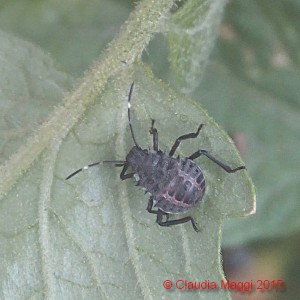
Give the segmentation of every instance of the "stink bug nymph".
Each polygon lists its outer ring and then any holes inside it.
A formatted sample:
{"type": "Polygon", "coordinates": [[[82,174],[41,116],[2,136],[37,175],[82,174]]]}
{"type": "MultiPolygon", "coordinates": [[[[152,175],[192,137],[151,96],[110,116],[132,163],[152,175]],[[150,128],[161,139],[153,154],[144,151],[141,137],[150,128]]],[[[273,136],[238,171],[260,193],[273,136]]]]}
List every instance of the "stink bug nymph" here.
{"type": "Polygon", "coordinates": [[[131,122],[131,104],[130,104],[134,83],[132,83],[130,89],[128,97],[128,117],[129,127],[134,145],[127,155],[125,160],[108,160],[96,162],[86,166],[74,172],[67,177],[66,180],[72,177],[83,170],[102,164],[112,164],[118,167],[123,167],[120,176],[121,180],[129,179],[134,177],[137,182],[137,185],[142,187],[150,196],[147,207],[147,212],[157,215],[156,222],[161,226],[170,226],[184,223],[190,221],[195,231],[199,231],[193,218],[188,216],[173,220],[169,220],[169,215],[186,213],[192,210],[203,198],[205,191],[205,180],[204,175],[201,169],[193,160],[203,155],[222,168],[228,173],[234,173],[239,170],[245,169],[245,165],[236,168],[232,168],[217,159],[205,150],[198,150],[189,156],[184,158],[174,157],[173,156],[181,141],[197,137],[204,124],[200,124],[196,132],[183,135],[177,138],[168,154],[161,151],[158,146],[158,132],[154,125],[155,121],[152,120],[150,131],[153,139],[153,149],[149,150],[141,148],[136,141],[131,122]],[[125,174],[130,167],[132,172],[125,174]],[[163,220],[164,215],[166,219],[163,220]]]}

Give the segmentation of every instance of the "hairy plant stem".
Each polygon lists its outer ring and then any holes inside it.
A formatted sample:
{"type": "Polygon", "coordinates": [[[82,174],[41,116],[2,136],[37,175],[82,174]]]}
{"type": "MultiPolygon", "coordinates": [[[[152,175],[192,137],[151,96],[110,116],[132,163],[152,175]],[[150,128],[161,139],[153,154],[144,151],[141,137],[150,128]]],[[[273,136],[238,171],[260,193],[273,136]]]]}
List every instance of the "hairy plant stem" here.
{"type": "Polygon", "coordinates": [[[109,79],[128,67],[129,71],[133,62],[140,57],[143,51],[149,42],[154,33],[159,31],[173,4],[173,0],[143,0],[134,10],[116,38],[110,44],[101,57],[97,60],[74,90],[66,96],[61,106],[57,107],[49,118],[36,131],[34,135],[28,138],[26,143],[15,153],[8,159],[4,165],[0,167],[0,195],[1,197],[7,193],[18,179],[20,175],[28,169],[39,155],[49,144],[53,139],[59,140],[64,138],[70,130],[82,116],[87,108],[93,103],[95,99],[104,89],[109,79]]]}

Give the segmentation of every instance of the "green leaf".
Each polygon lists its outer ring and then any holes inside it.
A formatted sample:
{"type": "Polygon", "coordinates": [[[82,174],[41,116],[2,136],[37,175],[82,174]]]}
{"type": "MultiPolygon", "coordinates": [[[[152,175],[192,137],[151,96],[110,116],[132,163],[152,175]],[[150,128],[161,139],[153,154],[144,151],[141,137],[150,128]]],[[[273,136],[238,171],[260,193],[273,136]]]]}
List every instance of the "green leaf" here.
{"type": "MultiPolygon", "coordinates": [[[[163,298],[194,299],[194,293],[186,293],[174,288],[169,293],[162,286],[164,280],[170,279],[175,283],[179,279],[216,282],[219,287],[220,280],[224,278],[220,263],[220,239],[222,223],[226,217],[250,214],[253,210],[254,193],[252,184],[245,170],[229,175],[206,158],[197,159],[206,177],[208,189],[202,203],[191,212],[202,232],[196,233],[189,223],[164,229],[155,224],[155,216],[146,213],[147,198],[131,181],[121,182],[119,178],[120,170],[107,165],[88,170],[65,182],[65,177],[76,168],[103,159],[124,159],[132,146],[127,117],[127,97],[130,84],[134,79],[135,87],[132,100],[133,124],[139,143],[146,148],[152,144],[148,133],[151,118],[155,119],[159,134],[159,143],[162,150],[167,151],[179,135],[195,131],[200,123],[206,123],[199,138],[183,142],[179,154],[186,156],[199,149],[207,149],[221,160],[234,167],[242,164],[233,144],[227,135],[199,106],[189,99],[176,93],[154,78],[148,68],[138,64],[133,65],[171,8],[172,1],[157,1],[155,5],[144,0],[136,9],[123,29],[104,54],[71,93],[66,95],[63,104],[56,105],[72,79],[54,69],[53,63],[34,47],[8,36],[1,39],[1,45],[12,43],[16,53],[7,59],[11,46],[2,52],[2,64],[7,66],[8,74],[26,74],[24,83],[16,76],[4,75],[1,86],[10,87],[1,99],[1,104],[9,117],[21,117],[29,128],[23,140],[16,144],[9,137],[4,144],[10,147],[5,156],[0,171],[0,218],[1,288],[1,298],[108,299],[158,299],[163,298]],[[20,107],[30,87],[32,92],[22,108],[23,115],[9,108],[10,102],[20,107]],[[53,99],[49,109],[39,109],[40,100],[53,99]],[[36,98],[36,104],[32,110],[31,98],[36,98]],[[6,94],[11,96],[8,102],[6,94]],[[37,117],[32,117],[35,110],[37,117]]],[[[199,299],[229,298],[228,292],[218,288],[215,292],[206,291],[199,293],[199,299]]],[[[16,135],[21,125],[7,122],[0,125],[5,135],[9,130],[16,135]]]]}
{"type": "Polygon", "coordinates": [[[77,76],[82,74],[91,63],[105,48],[119,30],[120,26],[128,17],[130,10],[127,1],[95,0],[86,1],[84,0],[77,0],[70,3],[66,1],[54,0],[50,1],[46,0],[33,1],[29,0],[17,1],[19,0],[11,0],[7,1],[2,1],[0,13],[0,27],[4,30],[11,32],[35,43],[50,53],[60,64],[67,71],[77,76]]]}
{"type": "MultiPolygon", "coordinates": [[[[221,226],[224,216],[252,210],[251,184],[245,172],[229,175],[206,160],[201,161],[207,180],[209,190],[204,202],[193,214],[201,227],[201,234],[195,233],[190,224],[171,228],[160,228],[155,222],[155,217],[145,211],[147,197],[130,182],[120,182],[117,170],[108,166],[92,169],[66,182],[64,178],[68,173],[85,164],[100,159],[123,159],[132,145],[132,141],[128,132],[126,109],[126,89],[117,90],[111,86],[96,103],[86,113],[82,122],[76,126],[57,150],[55,140],[41,159],[37,160],[2,201],[2,238],[8,248],[2,249],[4,258],[2,268],[8,271],[2,279],[6,293],[21,297],[37,296],[43,293],[50,297],[56,298],[60,295],[73,298],[80,292],[81,298],[120,298],[126,289],[127,298],[140,298],[144,295],[155,299],[167,293],[161,286],[164,279],[176,280],[181,278],[216,281],[222,278],[218,259],[221,226]],[[20,280],[19,275],[24,279],[21,287],[12,288],[12,282],[20,280]],[[228,184],[232,187],[225,197],[224,191],[228,184]],[[35,258],[35,264],[30,263],[35,258]]],[[[155,118],[157,127],[160,131],[160,147],[168,150],[178,135],[195,130],[200,122],[207,124],[201,136],[201,145],[215,153],[218,158],[221,146],[223,159],[232,165],[241,164],[227,135],[196,105],[187,99],[180,98],[154,80],[138,66],[135,76],[136,87],[132,101],[134,116],[133,121],[139,143],[147,148],[150,143],[148,132],[151,117],[155,118]]],[[[187,154],[200,146],[199,139],[183,143],[180,151],[187,154]]],[[[224,291],[218,291],[212,297],[220,293],[220,298],[224,291]]],[[[130,83],[127,78],[126,88],[130,83]]]]}
{"type": "Polygon", "coordinates": [[[299,181],[299,157],[300,137],[299,119],[300,69],[294,51],[294,45],[300,44],[299,18],[294,18],[295,12],[299,12],[299,1],[241,1],[233,1],[228,7],[224,22],[221,27],[222,36],[218,42],[217,55],[213,58],[215,62],[207,72],[201,85],[194,95],[218,122],[222,124],[231,134],[238,133],[244,137],[245,143],[243,158],[256,186],[257,194],[257,213],[249,218],[231,220],[224,228],[224,246],[237,246],[255,241],[278,238],[293,234],[300,230],[299,181]]]}
{"type": "MultiPolygon", "coordinates": [[[[12,154],[24,148],[25,142],[35,131],[53,110],[54,106],[60,102],[63,95],[70,87],[73,80],[67,75],[57,70],[52,59],[30,43],[23,41],[0,31],[0,52],[1,72],[0,81],[1,91],[0,96],[1,116],[0,120],[1,148],[1,163],[8,161],[12,154]]],[[[40,220],[40,216],[38,212],[38,203],[41,192],[39,188],[41,180],[41,170],[43,166],[40,160],[33,164],[28,172],[21,177],[17,184],[0,202],[0,238],[1,272],[0,278],[1,286],[0,298],[12,299],[34,297],[42,293],[43,283],[40,279],[42,265],[41,252],[39,241],[38,227],[40,220]]],[[[1,183],[5,174],[1,171],[1,183]]],[[[12,163],[11,168],[15,168],[12,163]]]]}
{"type": "Polygon", "coordinates": [[[35,46],[27,42],[23,41],[1,31],[0,36],[1,41],[0,45],[1,65],[1,105],[1,116],[0,120],[1,132],[0,146],[1,150],[0,162],[2,163],[24,144],[27,138],[33,134],[37,126],[41,124],[57,104],[60,103],[62,97],[66,90],[70,88],[73,81],[71,77],[64,73],[57,70],[55,64],[52,59],[35,46]]]}
{"type": "Polygon", "coordinates": [[[146,1],[137,6],[135,13],[132,13],[130,19],[122,29],[117,37],[110,45],[102,56],[102,59],[97,61],[86,74],[82,80],[69,96],[65,100],[63,105],[58,107],[53,114],[39,129],[36,134],[27,140],[27,146],[12,155],[9,161],[4,164],[0,170],[3,177],[0,183],[0,191],[3,195],[12,187],[20,173],[26,170],[35,159],[50,142],[55,137],[59,144],[72,127],[82,116],[87,107],[92,104],[97,96],[103,92],[105,86],[110,78],[122,72],[130,66],[137,58],[141,57],[143,51],[153,34],[157,30],[168,13],[173,3],[172,0],[165,0],[164,2],[160,1],[155,5],[146,1]]]}
{"type": "Polygon", "coordinates": [[[192,92],[199,84],[205,69],[206,65],[217,35],[217,29],[220,23],[223,11],[226,1],[222,0],[191,0],[184,3],[172,16],[168,28],[167,34],[170,50],[170,59],[172,75],[180,89],[185,92],[192,92]]]}
{"type": "MultiPolygon", "coordinates": [[[[169,296],[161,286],[164,279],[170,279],[174,282],[181,277],[200,280],[208,279],[219,283],[222,277],[218,258],[221,226],[225,216],[250,213],[253,208],[253,188],[245,171],[234,174],[228,174],[207,160],[201,159],[199,163],[203,168],[207,180],[208,192],[204,202],[192,213],[201,228],[201,233],[195,233],[190,224],[168,228],[161,228],[155,222],[155,216],[146,212],[148,197],[130,181],[122,183],[119,178],[120,170],[107,166],[81,173],[67,182],[64,198],[70,199],[63,204],[58,198],[54,203],[54,210],[56,215],[63,219],[74,234],[80,236],[80,245],[88,240],[84,253],[89,256],[100,277],[98,280],[105,282],[104,291],[109,289],[111,294],[121,296],[118,291],[126,288],[129,298],[141,298],[144,294],[155,299],[169,296]],[[113,275],[126,261],[130,261],[126,272],[113,275]],[[139,289],[133,289],[137,280],[139,289]],[[93,263],[101,261],[102,266],[93,263]],[[227,186],[231,187],[227,192],[227,186]]],[[[207,115],[199,106],[187,99],[179,97],[161,83],[154,80],[148,70],[137,66],[134,74],[135,87],[132,100],[133,124],[137,140],[146,149],[151,146],[151,137],[148,132],[153,117],[156,121],[156,126],[159,131],[159,143],[161,150],[167,151],[179,135],[196,130],[200,122],[207,124],[199,139],[183,142],[179,154],[189,155],[201,146],[209,150],[232,166],[242,165],[228,137],[207,115]]],[[[120,77],[117,81],[118,93],[113,89],[107,90],[99,103],[89,110],[82,122],[67,139],[61,148],[61,156],[68,158],[58,171],[62,177],[85,164],[100,160],[123,160],[133,144],[128,128],[126,101],[130,81],[120,77]]],[[[224,291],[214,292],[213,297],[225,297],[224,291]]],[[[205,293],[205,299],[209,299],[209,295],[205,293]]]]}

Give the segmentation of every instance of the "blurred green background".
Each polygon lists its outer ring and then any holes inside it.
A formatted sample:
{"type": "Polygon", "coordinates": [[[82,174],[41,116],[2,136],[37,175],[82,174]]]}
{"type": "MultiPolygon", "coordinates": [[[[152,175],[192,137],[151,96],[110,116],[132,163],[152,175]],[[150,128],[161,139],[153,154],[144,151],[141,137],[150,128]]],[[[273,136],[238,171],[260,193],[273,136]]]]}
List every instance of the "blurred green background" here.
{"type": "MultiPolygon", "coordinates": [[[[300,292],[299,284],[300,280],[300,204],[299,200],[300,188],[300,40],[300,0],[236,0],[229,2],[225,8],[223,20],[218,30],[218,38],[213,48],[206,68],[199,77],[198,86],[191,92],[191,96],[199,102],[217,122],[231,134],[245,162],[256,187],[257,197],[257,214],[243,219],[236,219],[226,222],[223,235],[224,267],[228,278],[241,281],[253,279],[283,280],[285,284],[285,291],[281,292],[274,290],[267,292],[247,294],[232,294],[232,299],[298,299],[300,292]]],[[[51,55],[62,69],[76,78],[80,78],[88,67],[99,55],[113,38],[134,7],[134,2],[122,0],[62,1],[0,1],[0,28],[35,44],[51,55]]],[[[153,70],[154,74],[176,89],[177,85],[168,61],[168,39],[161,34],[154,37],[143,57],[153,70]]]]}

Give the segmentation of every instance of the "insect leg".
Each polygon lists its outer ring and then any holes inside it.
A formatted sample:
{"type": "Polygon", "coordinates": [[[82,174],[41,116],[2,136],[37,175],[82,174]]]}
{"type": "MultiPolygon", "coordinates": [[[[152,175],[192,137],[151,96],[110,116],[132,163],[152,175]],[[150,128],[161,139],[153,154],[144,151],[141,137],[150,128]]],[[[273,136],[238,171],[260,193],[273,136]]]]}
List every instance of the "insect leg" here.
{"type": "Polygon", "coordinates": [[[246,168],[245,166],[241,166],[236,168],[232,168],[224,163],[220,161],[210,154],[205,150],[199,150],[197,151],[188,157],[188,159],[194,160],[195,159],[202,155],[206,156],[208,158],[222,168],[228,173],[234,173],[239,170],[243,169],[247,169],[246,168]]]}
{"type": "Polygon", "coordinates": [[[122,170],[120,174],[120,178],[121,180],[125,180],[133,177],[134,175],[134,173],[131,173],[125,174],[128,168],[129,167],[127,163],[125,163],[122,170]]]}
{"type": "Polygon", "coordinates": [[[178,147],[181,141],[192,138],[196,138],[198,136],[201,129],[204,125],[205,124],[200,124],[196,132],[195,133],[191,133],[184,135],[181,136],[177,138],[169,153],[169,156],[173,156],[173,155],[178,147]]]}
{"type": "Polygon", "coordinates": [[[191,221],[193,227],[196,232],[199,232],[199,230],[194,219],[190,216],[175,220],[170,220],[164,221],[162,220],[163,214],[164,213],[160,210],[159,209],[157,214],[157,218],[156,222],[161,226],[171,226],[180,224],[185,223],[191,221]]]}
{"type": "Polygon", "coordinates": [[[152,210],[153,206],[153,197],[150,197],[148,203],[146,210],[150,213],[158,214],[157,213],[157,211],[152,210]]]}
{"type": "Polygon", "coordinates": [[[152,122],[151,127],[149,131],[152,136],[153,134],[153,150],[158,151],[158,133],[156,128],[154,128],[155,119],[154,121],[152,118],[152,122]]]}
{"type": "Polygon", "coordinates": [[[158,215],[157,214],[167,215],[166,216],[168,221],[169,215],[169,214],[164,212],[160,210],[155,210],[151,209],[153,208],[153,197],[150,197],[146,210],[150,213],[158,215]]]}

